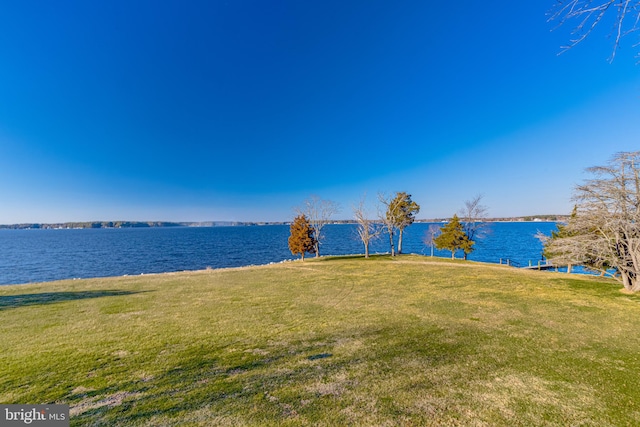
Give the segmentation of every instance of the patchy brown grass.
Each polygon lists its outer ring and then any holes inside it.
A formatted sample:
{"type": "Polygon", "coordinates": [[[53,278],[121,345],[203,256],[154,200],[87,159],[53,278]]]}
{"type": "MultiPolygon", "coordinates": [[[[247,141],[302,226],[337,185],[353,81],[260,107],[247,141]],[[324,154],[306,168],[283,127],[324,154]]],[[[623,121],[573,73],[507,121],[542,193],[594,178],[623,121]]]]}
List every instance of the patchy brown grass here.
{"type": "Polygon", "coordinates": [[[393,260],[387,257],[318,259],[259,267],[0,287],[0,401],[7,403],[65,403],[71,405],[72,425],[112,426],[203,425],[240,426],[428,425],[491,426],[640,425],[639,335],[634,332],[640,313],[640,297],[619,292],[619,285],[606,279],[521,270],[475,263],[404,256],[393,260]]]}

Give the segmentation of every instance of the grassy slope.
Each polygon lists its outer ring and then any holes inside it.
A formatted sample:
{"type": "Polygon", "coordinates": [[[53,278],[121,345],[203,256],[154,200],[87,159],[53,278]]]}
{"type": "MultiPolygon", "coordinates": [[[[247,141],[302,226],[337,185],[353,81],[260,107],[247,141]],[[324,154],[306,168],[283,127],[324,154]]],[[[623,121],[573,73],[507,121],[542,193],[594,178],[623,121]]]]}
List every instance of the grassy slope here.
{"type": "Polygon", "coordinates": [[[636,323],[640,316],[640,297],[621,293],[617,284],[603,279],[539,272],[527,272],[501,267],[407,256],[396,259],[325,259],[249,268],[0,287],[0,403],[69,403],[72,408],[72,425],[436,425],[640,425],[640,340],[636,323]]]}

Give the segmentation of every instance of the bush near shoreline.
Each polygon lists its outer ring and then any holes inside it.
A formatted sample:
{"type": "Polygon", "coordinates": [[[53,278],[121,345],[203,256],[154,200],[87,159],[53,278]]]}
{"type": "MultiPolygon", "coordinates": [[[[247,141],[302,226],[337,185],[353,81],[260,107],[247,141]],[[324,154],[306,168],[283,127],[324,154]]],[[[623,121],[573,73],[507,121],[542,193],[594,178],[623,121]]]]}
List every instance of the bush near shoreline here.
{"type": "Polygon", "coordinates": [[[62,403],[71,405],[71,425],[113,426],[376,425],[580,425],[640,425],[640,341],[635,320],[640,318],[640,296],[623,294],[615,281],[594,277],[515,270],[508,267],[407,255],[393,259],[387,256],[325,258],[263,266],[193,272],[70,281],[0,287],[0,403],[62,403]]]}

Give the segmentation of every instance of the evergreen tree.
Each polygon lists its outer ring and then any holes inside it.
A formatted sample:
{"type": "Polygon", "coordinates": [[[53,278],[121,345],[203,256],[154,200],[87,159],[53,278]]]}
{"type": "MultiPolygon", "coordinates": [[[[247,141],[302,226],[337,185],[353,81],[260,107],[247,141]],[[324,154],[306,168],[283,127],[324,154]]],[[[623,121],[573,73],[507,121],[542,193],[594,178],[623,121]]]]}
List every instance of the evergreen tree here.
{"type": "Polygon", "coordinates": [[[290,227],[290,236],[288,239],[288,245],[290,250],[293,255],[300,254],[303,261],[304,261],[305,253],[307,252],[312,254],[315,253],[316,241],[313,228],[311,226],[309,221],[305,215],[301,214],[296,217],[290,227]]]}
{"type": "Polygon", "coordinates": [[[451,251],[452,255],[452,259],[455,259],[455,252],[458,250],[463,250],[466,255],[474,249],[472,247],[474,242],[468,238],[467,234],[464,232],[463,227],[457,215],[454,215],[450,222],[441,228],[441,234],[435,238],[433,240],[437,248],[451,251]]]}

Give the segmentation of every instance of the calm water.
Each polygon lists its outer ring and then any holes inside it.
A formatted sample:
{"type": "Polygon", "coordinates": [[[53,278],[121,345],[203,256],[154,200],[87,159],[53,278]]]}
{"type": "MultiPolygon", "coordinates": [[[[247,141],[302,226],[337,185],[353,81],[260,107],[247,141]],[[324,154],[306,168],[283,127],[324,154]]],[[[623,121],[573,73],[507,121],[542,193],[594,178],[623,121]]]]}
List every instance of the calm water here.
{"type": "MultiPolygon", "coordinates": [[[[83,278],[153,273],[265,264],[294,258],[288,250],[287,241],[289,234],[289,226],[272,225],[245,227],[89,229],[57,230],[0,230],[0,284],[16,284],[74,278],[83,278]]],[[[528,265],[529,261],[536,263],[541,257],[541,244],[534,236],[538,230],[548,234],[556,228],[555,223],[536,222],[532,223],[493,223],[488,226],[489,232],[485,238],[477,242],[475,251],[468,258],[472,260],[498,263],[500,259],[509,259],[521,265],[528,265]]],[[[365,252],[355,233],[355,225],[325,225],[325,238],[320,250],[323,255],[339,255],[365,252]]],[[[419,223],[405,229],[403,253],[430,254],[430,249],[422,241],[429,224],[419,223]]],[[[389,253],[388,238],[384,237],[371,245],[371,253],[389,253]]],[[[449,257],[449,252],[436,250],[434,255],[449,257]]]]}

